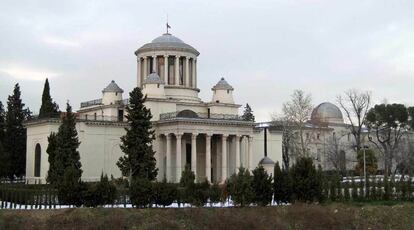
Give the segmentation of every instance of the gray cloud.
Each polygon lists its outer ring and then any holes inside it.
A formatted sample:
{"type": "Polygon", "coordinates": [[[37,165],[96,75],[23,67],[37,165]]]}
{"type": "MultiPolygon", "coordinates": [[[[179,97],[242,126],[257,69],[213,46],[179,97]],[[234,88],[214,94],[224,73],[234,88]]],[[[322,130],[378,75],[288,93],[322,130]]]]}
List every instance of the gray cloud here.
{"type": "Polygon", "coordinates": [[[223,76],[235,87],[236,101],[241,104],[250,102],[259,120],[268,120],[270,113],[278,111],[294,89],[300,88],[312,94],[315,104],[325,101],[335,102],[335,97],[348,88],[371,89],[377,103],[387,98],[389,102],[400,102],[413,105],[414,64],[414,1],[361,0],[341,1],[315,0],[241,1],[191,1],[187,0],[167,1],[2,1],[0,19],[0,99],[4,103],[15,82],[21,83],[24,102],[35,112],[39,109],[43,82],[42,76],[51,78],[52,95],[62,107],[67,99],[77,108],[80,102],[101,97],[100,92],[113,78],[128,92],[136,85],[135,74],[136,68],[134,52],[138,47],[163,33],[166,16],[168,12],[173,34],[197,48],[201,54],[199,58],[199,85],[202,91],[200,95],[205,101],[211,98],[210,88],[223,76]]]}

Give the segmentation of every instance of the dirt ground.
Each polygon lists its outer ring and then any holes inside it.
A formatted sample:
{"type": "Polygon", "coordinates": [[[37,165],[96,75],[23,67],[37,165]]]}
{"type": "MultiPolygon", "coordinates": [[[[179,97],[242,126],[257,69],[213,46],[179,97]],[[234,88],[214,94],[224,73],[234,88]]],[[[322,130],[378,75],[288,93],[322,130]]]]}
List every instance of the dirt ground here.
{"type": "Polygon", "coordinates": [[[290,206],[270,207],[226,208],[196,208],[174,209],[121,209],[87,208],[52,210],[0,210],[0,229],[109,229],[113,230],[120,229],[250,229],[414,229],[414,203],[401,203],[392,205],[368,205],[346,204],[328,204],[324,205],[296,204],[290,206]]]}

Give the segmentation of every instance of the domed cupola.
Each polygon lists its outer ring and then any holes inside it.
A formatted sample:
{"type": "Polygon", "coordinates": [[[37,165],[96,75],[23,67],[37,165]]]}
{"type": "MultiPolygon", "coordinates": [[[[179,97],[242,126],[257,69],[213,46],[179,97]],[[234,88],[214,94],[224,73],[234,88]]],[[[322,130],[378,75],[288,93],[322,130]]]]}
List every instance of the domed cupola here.
{"type": "Polygon", "coordinates": [[[122,94],[124,91],[116,84],[114,80],[112,80],[110,84],[105,88],[102,91],[103,95],[102,102],[104,105],[109,105],[114,104],[118,101],[121,101],[122,99],[122,94]]]}
{"type": "Polygon", "coordinates": [[[223,78],[221,78],[221,79],[212,89],[213,93],[213,97],[212,102],[221,103],[234,104],[233,92],[234,88],[223,78]]]}
{"type": "Polygon", "coordinates": [[[147,76],[155,72],[164,83],[165,87],[165,93],[166,97],[190,102],[197,102],[201,101],[198,97],[199,90],[197,87],[197,58],[200,53],[195,48],[178,38],[168,32],[154,39],[149,43],[145,44],[138,49],[135,53],[137,57],[137,86],[142,88],[146,81],[147,76]]]}
{"type": "Polygon", "coordinates": [[[143,94],[146,95],[147,95],[148,98],[165,98],[164,81],[160,78],[158,74],[154,73],[151,73],[144,81],[144,83],[142,87],[143,94]]]}
{"type": "Polygon", "coordinates": [[[314,123],[326,123],[330,124],[331,123],[336,124],[340,124],[344,123],[342,112],[340,110],[337,106],[333,104],[328,102],[324,102],[319,105],[315,108],[314,109],[311,115],[311,121],[314,123]]]}

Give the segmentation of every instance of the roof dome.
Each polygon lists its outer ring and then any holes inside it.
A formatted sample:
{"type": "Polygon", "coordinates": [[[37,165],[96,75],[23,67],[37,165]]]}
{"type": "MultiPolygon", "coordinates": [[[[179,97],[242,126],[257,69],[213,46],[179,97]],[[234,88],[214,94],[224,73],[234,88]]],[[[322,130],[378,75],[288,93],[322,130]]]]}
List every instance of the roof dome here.
{"type": "Polygon", "coordinates": [[[122,93],[124,92],[123,89],[122,89],[116,84],[114,80],[112,80],[110,84],[105,88],[104,88],[102,92],[105,93],[105,92],[109,92],[122,93]]]}
{"type": "Polygon", "coordinates": [[[152,73],[144,80],[144,84],[164,84],[164,82],[159,76],[157,73],[152,73]]]}
{"type": "Polygon", "coordinates": [[[234,89],[224,78],[220,78],[222,79],[211,89],[214,90],[232,90],[234,89]]]}
{"type": "Polygon", "coordinates": [[[159,51],[168,50],[179,51],[190,52],[198,56],[200,54],[199,53],[196,49],[189,45],[185,43],[180,39],[176,37],[169,33],[166,33],[156,38],[150,43],[148,43],[139,48],[135,53],[136,55],[141,52],[152,51],[159,51]]]}
{"type": "Polygon", "coordinates": [[[274,161],[269,158],[269,157],[266,156],[260,160],[259,163],[261,165],[273,165],[275,164],[274,161]]]}
{"type": "Polygon", "coordinates": [[[342,112],[340,110],[337,106],[333,104],[328,102],[324,102],[317,106],[313,111],[311,115],[311,121],[317,123],[344,123],[343,118],[342,112]]]}

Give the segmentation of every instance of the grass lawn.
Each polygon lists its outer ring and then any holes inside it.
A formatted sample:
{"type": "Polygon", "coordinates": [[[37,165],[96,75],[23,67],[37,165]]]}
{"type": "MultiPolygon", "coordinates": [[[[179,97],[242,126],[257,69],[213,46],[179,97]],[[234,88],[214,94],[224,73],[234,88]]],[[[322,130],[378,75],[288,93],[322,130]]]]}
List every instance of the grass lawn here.
{"type": "Polygon", "coordinates": [[[320,205],[296,204],[290,206],[276,207],[224,208],[220,209],[216,208],[157,209],[105,209],[101,208],[93,209],[84,208],[76,209],[22,211],[16,210],[0,210],[0,229],[109,229],[113,230],[120,229],[414,229],[414,203],[392,202],[379,202],[377,203],[351,203],[345,204],[335,203],[320,205]]]}

